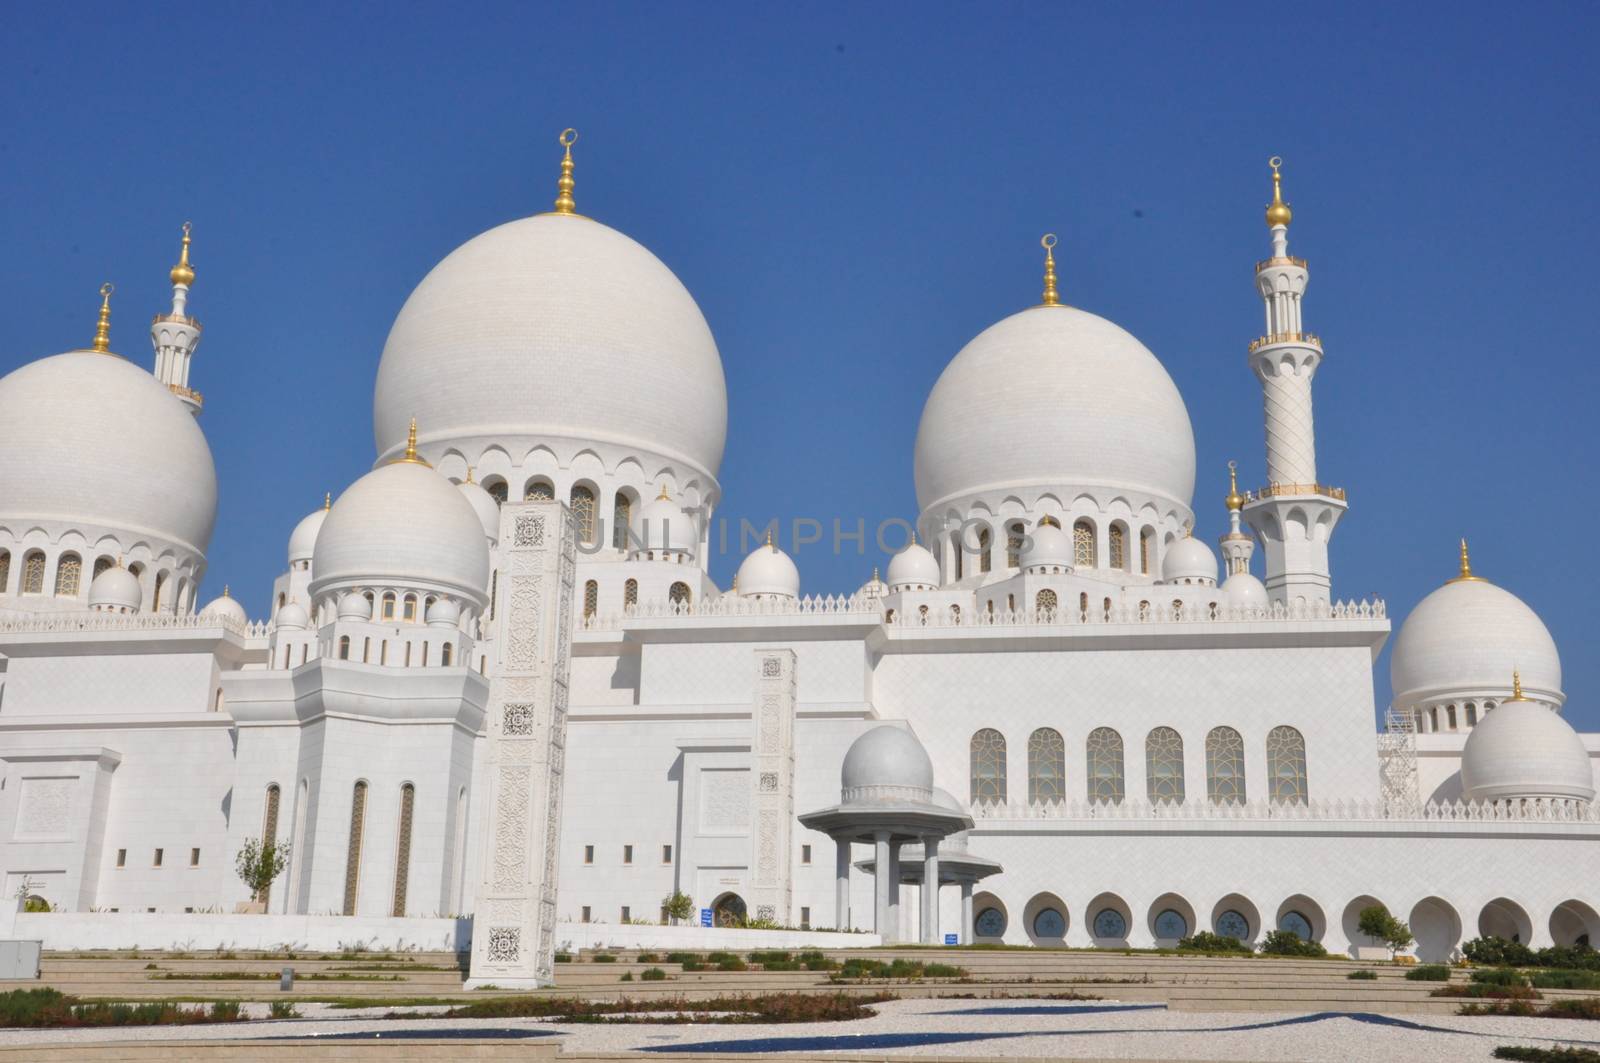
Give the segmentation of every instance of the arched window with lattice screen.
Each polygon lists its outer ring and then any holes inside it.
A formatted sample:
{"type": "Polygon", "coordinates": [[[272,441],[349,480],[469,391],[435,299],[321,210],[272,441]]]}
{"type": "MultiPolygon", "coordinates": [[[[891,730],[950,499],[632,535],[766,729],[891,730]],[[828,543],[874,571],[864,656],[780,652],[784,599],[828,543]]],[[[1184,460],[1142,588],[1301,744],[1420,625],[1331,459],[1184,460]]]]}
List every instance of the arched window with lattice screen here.
{"type": "Polygon", "coordinates": [[[594,542],[596,513],[595,496],[593,490],[582,484],[573,486],[570,493],[569,503],[573,516],[577,538],[581,543],[590,543],[594,542]]]}
{"type": "Polygon", "coordinates": [[[1209,800],[1216,804],[1240,804],[1246,801],[1246,781],[1243,742],[1240,733],[1230,727],[1220,726],[1209,731],[1206,740],[1207,791],[1209,800]]]}
{"type": "Polygon", "coordinates": [[[1092,522],[1085,518],[1075,522],[1073,526],[1073,535],[1075,566],[1079,568],[1094,568],[1097,564],[1097,542],[1095,528],[1092,522]]]}
{"type": "Polygon", "coordinates": [[[993,728],[983,728],[974,733],[970,742],[970,799],[972,804],[987,803],[1005,803],[1007,799],[1006,767],[1006,743],[1002,734],[993,728]]]}
{"type": "Polygon", "coordinates": [[[1065,798],[1065,744],[1058,730],[1046,727],[1037,729],[1030,735],[1028,747],[1028,799],[1031,804],[1058,803],[1065,798]]]}
{"type": "Polygon", "coordinates": [[[1281,725],[1270,729],[1266,743],[1270,796],[1273,801],[1282,803],[1305,804],[1308,800],[1308,787],[1305,743],[1302,733],[1292,726],[1281,725]]]}
{"type": "Polygon", "coordinates": [[[1150,803],[1183,803],[1185,797],[1183,741],[1178,732],[1171,727],[1159,726],[1148,733],[1146,744],[1147,793],[1150,803]]]}
{"type": "Polygon", "coordinates": [[[391,913],[393,917],[402,918],[406,916],[407,897],[415,800],[415,786],[408,782],[401,786],[400,814],[396,852],[396,862],[391,913]]]}
{"type": "Polygon", "coordinates": [[[353,788],[343,900],[343,915],[350,916],[356,915],[368,784],[363,780],[355,783],[353,788]]]}
{"type": "Polygon", "coordinates": [[[1087,797],[1090,802],[1121,803],[1124,797],[1124,749],[1120,734],[1110,727],[1099,727],[1090,732],[1087,742],[1087,797]]]}

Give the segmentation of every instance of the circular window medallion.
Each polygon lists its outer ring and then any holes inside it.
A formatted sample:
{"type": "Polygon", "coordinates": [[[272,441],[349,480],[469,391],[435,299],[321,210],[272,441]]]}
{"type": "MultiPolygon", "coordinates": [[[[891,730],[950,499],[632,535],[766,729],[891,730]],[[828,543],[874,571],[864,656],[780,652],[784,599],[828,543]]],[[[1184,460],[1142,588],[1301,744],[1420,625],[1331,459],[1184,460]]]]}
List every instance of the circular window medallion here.
{"type": "Polygon", "coordinates": [[[1154,925],[1155,935],[1158,939],[1179,939],[1189,936],[1189,928],[1186,918],[1180,913],[1172,909],[1165,909],[1157,915],[1154,925]]]}
{"type": "Polygon", "coordinates": [[[1311,923],[1304,915],[1296,911],[1285,912],[1280,919],[1278,929],[1290,932],[1303,941],[1311,941],[1313,934],[1311,923]]]}
{"type": "Polygon", "coordinates": [[[974,924],[976,935],[982,937],[1001,937],[1006,929],[1006,917],[998,908],[989,907],[984,909],[976,916],[974,924]]]}
{"type": "Polygon", "coordinates": [[[1240,913],[1234,910],[1226,910],[1219,915],[1216,922],[1216,930],[1220,935],[1233,938],[1241,941],[1248,939],[1250,934],[1250,928],[1248,920],[1240,913]]]}
{"type": "Polygon", "coordinates": [[[1105,908],[1096,915],[1093,922],[1094,934],[1096,938],[1115,939],[1122,939],[1126,937],[1127,931],[1127,922],[1123,915],[1115,909],[1105,908]]]}
{"type": "Polygon", "coordinates": [[[1066,920],[1062,913],[1053,908],[1045,908],[1035,915],[1033,921],[1033,933],[1036,938],[1049,939],[1058,939],[1063,937],[1066,931],[1066,920]]]}

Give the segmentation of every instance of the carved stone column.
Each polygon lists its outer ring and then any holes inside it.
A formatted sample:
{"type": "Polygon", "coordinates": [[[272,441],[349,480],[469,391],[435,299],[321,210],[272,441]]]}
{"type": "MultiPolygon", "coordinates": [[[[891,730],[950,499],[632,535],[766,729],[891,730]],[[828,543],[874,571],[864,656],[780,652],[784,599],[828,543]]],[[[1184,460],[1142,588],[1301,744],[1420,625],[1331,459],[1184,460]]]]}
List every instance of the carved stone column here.
{"type": "Polygon", "coordinates": [[[792,892],[791,857],[794,810],[794,739],[796,688],[795,669],[796,655],[789,649],[759,649],[754,651],[756,672],[752,749],[755,779],[751,914],[758,919],[768,919],[787,926],[790,921],[792,892]]]}
{"type": "Polygon", "coordinates": [[[488,749],[484,764],[488,810],[487,829],[476,895],[469,988],[490,984],[512,989],[552,984],[560,823],[571,644],[570,624],[575,566],[575,538],[570,511],[558,501],[506,503],[501,509],[499,601],[494,604],[494,657],[487,717],[488,749]]]}

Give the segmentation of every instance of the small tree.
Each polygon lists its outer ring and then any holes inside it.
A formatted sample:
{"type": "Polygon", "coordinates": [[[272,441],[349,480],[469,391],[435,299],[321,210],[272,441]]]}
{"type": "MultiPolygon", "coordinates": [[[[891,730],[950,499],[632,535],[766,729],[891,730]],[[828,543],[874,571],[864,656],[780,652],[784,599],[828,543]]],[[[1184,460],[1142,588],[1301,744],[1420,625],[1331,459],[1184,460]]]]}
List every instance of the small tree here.
{"type": "Polygon", "coordinates": [[[291,845],[270,840],[263,843],[260,839],[252,837],[246,839],[236,858],[236,870],[242,881],[251,889],[253,898],[258,900],[267,893],[274,881],[287,867],[291,852],[291,845]]]}
{"type": "Polygon", "coordinates": [[[1393,916],[1384,905],[1379,904],[1366,907],[1359,912],[1358,929],[1376,943],[1380,943],[1389,947],[1392,960],[1399,950],[1413,943],[1414,937],[1407,924],[1393,916]]]}
{"type": "Polygon", "coordinates": [[[674,925],[690,919],[693,909],[692,901],[688,894],[676,890],[662,900],[663,907],[670,923],[674,925]]]}

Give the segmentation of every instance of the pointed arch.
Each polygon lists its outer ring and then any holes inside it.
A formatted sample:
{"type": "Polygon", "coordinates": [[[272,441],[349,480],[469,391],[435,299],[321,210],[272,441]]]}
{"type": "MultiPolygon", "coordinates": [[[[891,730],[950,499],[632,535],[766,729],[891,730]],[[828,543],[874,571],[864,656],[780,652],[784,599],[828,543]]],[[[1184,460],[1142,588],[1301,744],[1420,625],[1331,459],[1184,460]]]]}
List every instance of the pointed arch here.
{"type": "Polygon", "coordinates": [[[1306,804],[1308,800],[1308,785],[1305,741],[1303,735],[1293,726],[1281,725],[1272,728],[1267,737],[1266,745],[1268,772],[1269,797],[1275,802],[1293,804],[1306,804]]]}
{"type": "Polygon", "coordinates": [[[1090,732],[1087,742],[1087,799],[1092,802],[1120,804],[1124,798],[1124,749],[1120,734],[1110,727],[1098,727],[1090,732]]]}
{"type": "Polygon", "coordinates": [[[972,804],[987,803],[1004,804],[1007,800],[1006,738],[994,728],[984,728],[975,732],[970,741],[970,800],[972,804]]]}
{"type": "Polygon", "coordinates": [[[1077,568],[1098,568],[1097,551],[1097,535],[1094,523],[1087,518],[1079,518],[1073,526],[1074,563],[1077,568]]]}
{"type": "Polygon", "coordinates": [[[76,552],[65,552],[58,559],[53,594],[57,597],[74,597],[78,595],[81,581],[82,565],[81,557],[76,552]]]}
{"type": "Polygon", "coordinates": [[[1159,725],[1148,733],[1146,743],[1147,797],[1151,804],[1171,803],[1180,805],[1185,799],[1183,738],[1174,728],[1159,725]]]}
{"type": "Polygon", "coordinates": [[[1030,804],[1059,803],[1065,798],[1065,747],[1061,734],[1053,728],[1042,727],[1031,733],[1028,745],[1028,799],[1030,804]]]}
{"type": "Polygon", "coordinates": [[[1212,804],[1243,804],[1247,798],[1243,741],[1239,732],[1228,726],[1217,726],[1209,732],[1206,739],[1207,793],[1212,804]]]}

